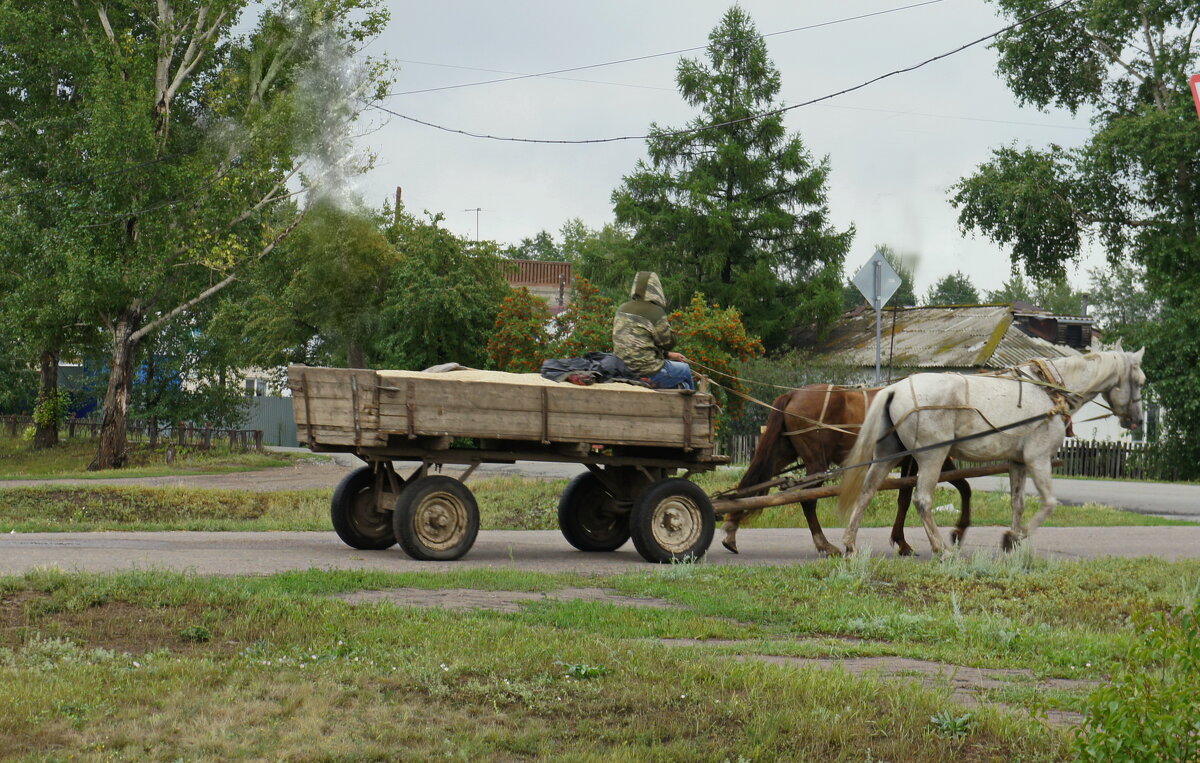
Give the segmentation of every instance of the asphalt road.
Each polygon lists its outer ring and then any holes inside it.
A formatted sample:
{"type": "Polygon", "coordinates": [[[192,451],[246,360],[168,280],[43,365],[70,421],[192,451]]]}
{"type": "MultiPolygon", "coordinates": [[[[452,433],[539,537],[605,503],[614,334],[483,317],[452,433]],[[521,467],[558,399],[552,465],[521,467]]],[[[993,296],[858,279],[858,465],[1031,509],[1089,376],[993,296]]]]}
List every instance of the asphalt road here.
{"type": "MultiPolygon", "coordinates": [[[[94,572],[140,569],[163,569],[206,574],[259,574],[315,568],[429,572],[481,567],[599,574],[650,568],[629,543],[614,553],[584,553],[572,549],[557,531],[482,531],[473,549],[460,561],[445,563],[416,562],[396,548],[380,552],[364,552],[347,547],[331,532],[266,532],[234,533],[178,532],[131,533],[119,532],[14,534],[0,535],[0,575],[20,574],[40,566],[94,572]]],[[[1057,559],[1154,556],[1169,560],[1200,558],[1200,527],[1041,528],[1030,543],[1038,554],[1057,559]]],[[[1059,479],[1054,484],[1061,503],[1081,504],[1096,502],[1149,514],[1200,520],[1200,486],[1059,479]]],[[[710,564],[780,565],[819,559],[806,529],[749,529],[739,532],[740,555],[729,554],[715,541],[705,561],[710,564]]],[[[288,489],[302,476],[312,483],[333,486],[358,460],[345,456],[339,463],[292,472],[290,468],[203,478],[150,478],[158,485],[206,478],[205,486],[245,487],[248,481],[260,489],[288,489]]],[[[546,478],[568,478],[583,470],[576,464],[524,463],[509,465],[484,465],[475,475],[516,474],[546,478]]],[[[998,549],[1003,527],[974,527],[968,534],[965,550],[998,549]]],[[[886,528],[865,528],[859,538],[877,556],[892,554],[886,528]]],[[[976,490],[1008,490],[1008,479],[1004,476],[971,480],[976,490]]],[[[919,528],[912,528],[908,538],[923,559],[929,556],[927,541],[919,528]]],[[[840,531],[829,528],[828,537],[839,543],[840,531]]]]}
{"type": "MultiPolygon", "coordinates": [[[[433,572],[477,568],[500,568],[532,571],[598,574],[657,569],[644,562],[630,543],[613,553],[584,553],[572,549],[557,531],[482,531],[470,553],[456,562],[418,562],[409,558],[396,547],[385,551],[365,552],[346,547],[332,532],[252,532],[240,533],[182,532],[130,533],[120,532],[17,534],[0,537],[0,575],[19,575],[40,566],[91,572],[130,570],[170,570],[212,575],[259,574],[308,569],[375,570],[398,572],[433,572]]],[[[1192,527],[1043,528],[1033,537],[1032,546],[1038,554],[1055,559],[1076,559],[1106,556],[1132,557],[1151,556],[1172,560],[1200,557],[1200,525],[1192,527]]],[[[818,559],[806,529],[749,529],[739,532],[740,555],[729,554],[715,542],[704,563],[726,565],[787,565],[818,559]]],[[[998,549],[1003,527],[980,527],[968,531],[966,550],[998,549]]],[[[867,528],[860,532],[860,542],[870,545],[874,556],[890,555],[886,528],[867,528]]],[[[918,528],[908,536],[923,560],[929,558],[927,541],[918,528]]],[[[832,531],[831,540],[840,540],[840,532],[832,531]]]]}

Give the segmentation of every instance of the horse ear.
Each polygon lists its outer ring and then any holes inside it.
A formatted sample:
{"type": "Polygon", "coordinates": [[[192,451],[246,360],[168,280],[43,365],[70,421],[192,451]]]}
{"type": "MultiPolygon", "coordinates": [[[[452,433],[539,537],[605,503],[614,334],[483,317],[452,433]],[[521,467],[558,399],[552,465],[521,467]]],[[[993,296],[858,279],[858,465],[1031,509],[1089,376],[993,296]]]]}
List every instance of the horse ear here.
{"type": "Polygon", "coordinates": [[[1118,351],[1123,351],[1122,342],[1123,341],[1119,338],[1118,338],[1115,346],[1115,350],[1118,351]]]}
{"type": "Polygon", "coordinates": [[[1134,359],[1139,365],[1143,358],[1145,350],[1144,346],[1133,354],[1134,359]]]}

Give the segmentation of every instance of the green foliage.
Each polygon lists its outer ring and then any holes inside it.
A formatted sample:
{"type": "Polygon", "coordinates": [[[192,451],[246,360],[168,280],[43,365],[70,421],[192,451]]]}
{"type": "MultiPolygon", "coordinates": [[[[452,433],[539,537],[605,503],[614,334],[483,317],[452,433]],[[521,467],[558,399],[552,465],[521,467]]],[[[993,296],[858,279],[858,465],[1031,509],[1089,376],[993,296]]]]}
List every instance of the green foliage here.
{"type": "Polygon", "coordinates": [[[960,271],[946,276],[930,287],[925,297],[925,305],[950,305],[977,304],[980,300],[978,291],[967,276],[960,271]]]}
{"type": "Polygon", "coordinates": [[[1019,272],[1013,274],[1009,280],[1004,282],[1000,289],[986,292],[984,302],[1001,303],[1026,302],[1058,315],[1082,315],[1084,294],[1074,290],[1066,279],[1033,279],[1032,285],[1019,272]]]}
{"type": "Polygon", "coordinates": [[[554,318],[554,339],[552,353],[553,357],[579,357],[591,352],[612,352],[612,330],[615,307],[612,299],[604,296],[586,279],[576,275],[570,304],[554,318]]]}
{"type": "MultiPolygon", "coordinates": [[[[1086,239],[1102,244],[1111,264],[1130,263],[1145,270],[1146,300],[1105,299],[1116,308],[1106,316],[1157,312],[1155,324],[1118,328],[1122,334],[1142,335],[1147,350],[1143,368],[1167,411],[1168,435],[1193,476],[1200,473],[1200,408],[1194,392],[1200,385],[1200,352],[1195,295],[1200,287],[1200,130],[1187,81],[1200,65],[1200,54],[1193,42],[1194,3],[1176,0],[1150,4],[1085,0],[1048,12],[997,39],[998,69],[1020,101],[1039,107],[1056,106],[1092,111],[1093,135],[1078,149],[1004,147],[951,190],[961,226],[1010,247],[1014,265],[1033,278],[1062,278],[1068,263],[1079,260],[1086,239]]],[[[993,0],[1003,14],[1015,20],[1050,7],[1044,0],[993,0]]]]}
{"type": "Polygon", "coordinates": [[[682,59],[675,76],[682,99],[702,113],[683,130],[653,125],[648,143],[649,161],[640,161],[613,196],[617,222],[633,229],[640,269],[654,270],[675,289],[668,295],[675,301],[697,292],[742,311],[748,330],[772,348],[785,344],[788,331],[797,325],[830,321],[841,310],[841,268],[853,231],[838,232],[829,225],[826,201],[827,161],[814,162],[798,135],[787,135],[782,114],[746,119],[779,107],[780,75],[768,57],[765,43],[742,8],[732,7],[710,34],[706,60],[682,59]]]}
{"type": "Polygon", "coordinates": [[[1139,618],[1138,635],[1128,656],[1112,680],[1094,691],[1087,701],[1086,715],[1075,742],[1075,751],[1081,761],[1137,760],[1142,761],[1192,761],[1200,759],[1200,664],[1200,622],[1194,605],[1167,613],[1160,612],[1139,618]]]}
{"type": "Polygon", "coordinates": [[[974,717],[972,713],[965,713],[961,715],[957,715],[947,710],[944,710],[930,717],[930,724],[940,736],[951,739],[962,739],[967,737],[974,725],[974,717]]]}
{"type": "Polygon", "coordinates": [[[545,301],[533,295],[523,287],[515,290],[503,300],[495,324],[495,332],[487,343],[487,352],[490,363],[498,370],[519,373],[538,372],[543,361],[550,357],[551,338],[546,328],[551,319],[545,301]]]}
{"type": "Polygon", "coordinates": [[[475,367],[483,366],[489,359],[487,348],[503,301],[511,291],[504,280],[500,266],[501,260],[491,242],[468,242],[438,226],[439,216],[426,223],[402,214],[388,233],[399,253],[399,258],[388,271],[380,314],[380,327],[368,350],[373,364],[384,367],[418,370],[446,362],[456,362],[475,367]]]}
{"type": "Polygon", "coordinates": [[[64,423],[70,414],[71,396],[66,390],[58,389],[53,396],[40,398],[34,409],[32,417],[37,426],[45,428],[56,427],[64,423]]]}
{"type": "Polygon", "coordinates": [[[760,340],[748,334],[738,308],[721,308],[716,303],[710,304],[698,293],[687,307],[671,314],[670,320],[678,341],[676,349],[684,354],[693,364],[693,372],[709,375],[718,386],[713,391],[722,408],[721,421],[727,425],[730,418],[741,412],[744,403],[743,397],[748,391],[745,383],[738,374],[740,364],[764,354],[763,344],[760,340]]]}

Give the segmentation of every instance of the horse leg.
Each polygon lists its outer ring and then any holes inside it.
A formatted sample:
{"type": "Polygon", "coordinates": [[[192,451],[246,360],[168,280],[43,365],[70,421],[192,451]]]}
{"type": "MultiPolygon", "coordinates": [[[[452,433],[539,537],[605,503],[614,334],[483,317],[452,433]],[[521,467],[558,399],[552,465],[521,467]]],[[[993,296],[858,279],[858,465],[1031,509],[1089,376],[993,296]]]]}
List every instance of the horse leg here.
{"type": "Polygon", "coordinates": [[[722,540],[722,545],[729,551],[735,554],[739,553],[737,548],[736,539],[736,534],[741,522],[750,513],[747,511],[734,511],[726,514],[722,529],[724,536],[722,540]]]}
{"type": "Polygon", "coordinates": [[[1011,528],[1002,536],[1002,550],[1010,551],[1025,537],[1024,520],[1024,494],[1026,471],[1025,464],[1011,463],[1009,474],[1012,515],[1011,528]]]}
{"type": "Polygon", "coordinates": [[[841,556],[842,552],[825,537],[817,515],[817,500],[801,501],[805,517],[815,546],[818,552],[834,557],[841,556]]]}
{"type": "Polygon", "coordinates": [[[945,453],[938,454],[926,453],[917,456],[917,482],[915,490],[915,502],[930,543],[932,555],[936,557],[945,554],[948,547],[937,526],[933,514],[933,494],[940,477],[940,468],[945,459],[945,453]]]}
{"type": "Polygon", "coordinates": [[[1030,521],[1025,537],[1032,535],[1052,513],[1057,503],[1053,490],[1052,474],[1049,456],[1044,459],[1038,459],[1026,466],[1042,500],[1042,507],[1030,521]]]}
{"type": "Polygon", "coordinates": [[[857,552],[856,537],[868,504],[876,492],[880,483],[886,478],[899,459],[876,463],[870,466],[867,475],[864,480],[861,491],[856,498],[850,513],[844,533],[843,540],[846,555],[851,556],[857,552]]]}
{"type": "Polygon", "coordinates": [[[970,525],[972,488],[966,479],[954,480],[951,484],[959,490],[961,502],[961,510],[959,520],[956,527],[950,533],[950,539],[953,544],[961,547],[965,539],[965,534],[970,525]]]}
{"type": "MultiPolygon", "coordinates": [[[[903,487],[898,490],[897,499],[897,512],[890,538],[892,545],[896,546],[898,556],[914,556],[915,552],[907,542],[904,535],[904,527],[908,510],[911,504],[913,488],[909,487],[903,487]]],[[[908,477],[915,473],[915,461],[911,458],[906,458],[902,465],[901,472],[902,477],[908,477]]]]}

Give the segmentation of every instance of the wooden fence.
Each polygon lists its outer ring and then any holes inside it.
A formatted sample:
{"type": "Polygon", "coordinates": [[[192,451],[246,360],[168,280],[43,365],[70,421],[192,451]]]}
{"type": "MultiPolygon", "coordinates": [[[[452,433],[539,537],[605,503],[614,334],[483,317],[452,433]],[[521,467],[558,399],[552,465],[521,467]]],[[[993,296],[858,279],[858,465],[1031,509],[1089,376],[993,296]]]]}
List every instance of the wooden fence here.
{"type": "MultiPolygon", "coordinates": [[[[263,451],[263,430],[217,428],[181,422],[171,427],[164,427],[144,421],[131,420],[127,429],[127,438],[130,442],[145,443],[152,447],[169,442],[177,446],[207,450],[215,445],[227,442],[231,451],[263,451]]],[[[102,422],[94,419],[70,419],[60,429],[60,438],[97,438],[102,422]]],[[[32,416],[9,415],[0,418],[3,429],[10,437],[17,437],[25,428],[33,425],[32,416]]]]}
{"type": "MultiPolygon", "coordinates": [[[[1127,441],[1090,441],[1067,439],[1054,458],[1062,461],[1062,465],[1053,470],[1056,475],[1067,476],[1140,480],[1173,479],[1175,475],[1172,470],[1161,464],[1154,446],[1146,443],[1127,441]]],[[[720,453],[730,456],[733,464],[749,464],[759,437],[752,435],[735,435],[722,440],[718,449],[720,453]]]]}

